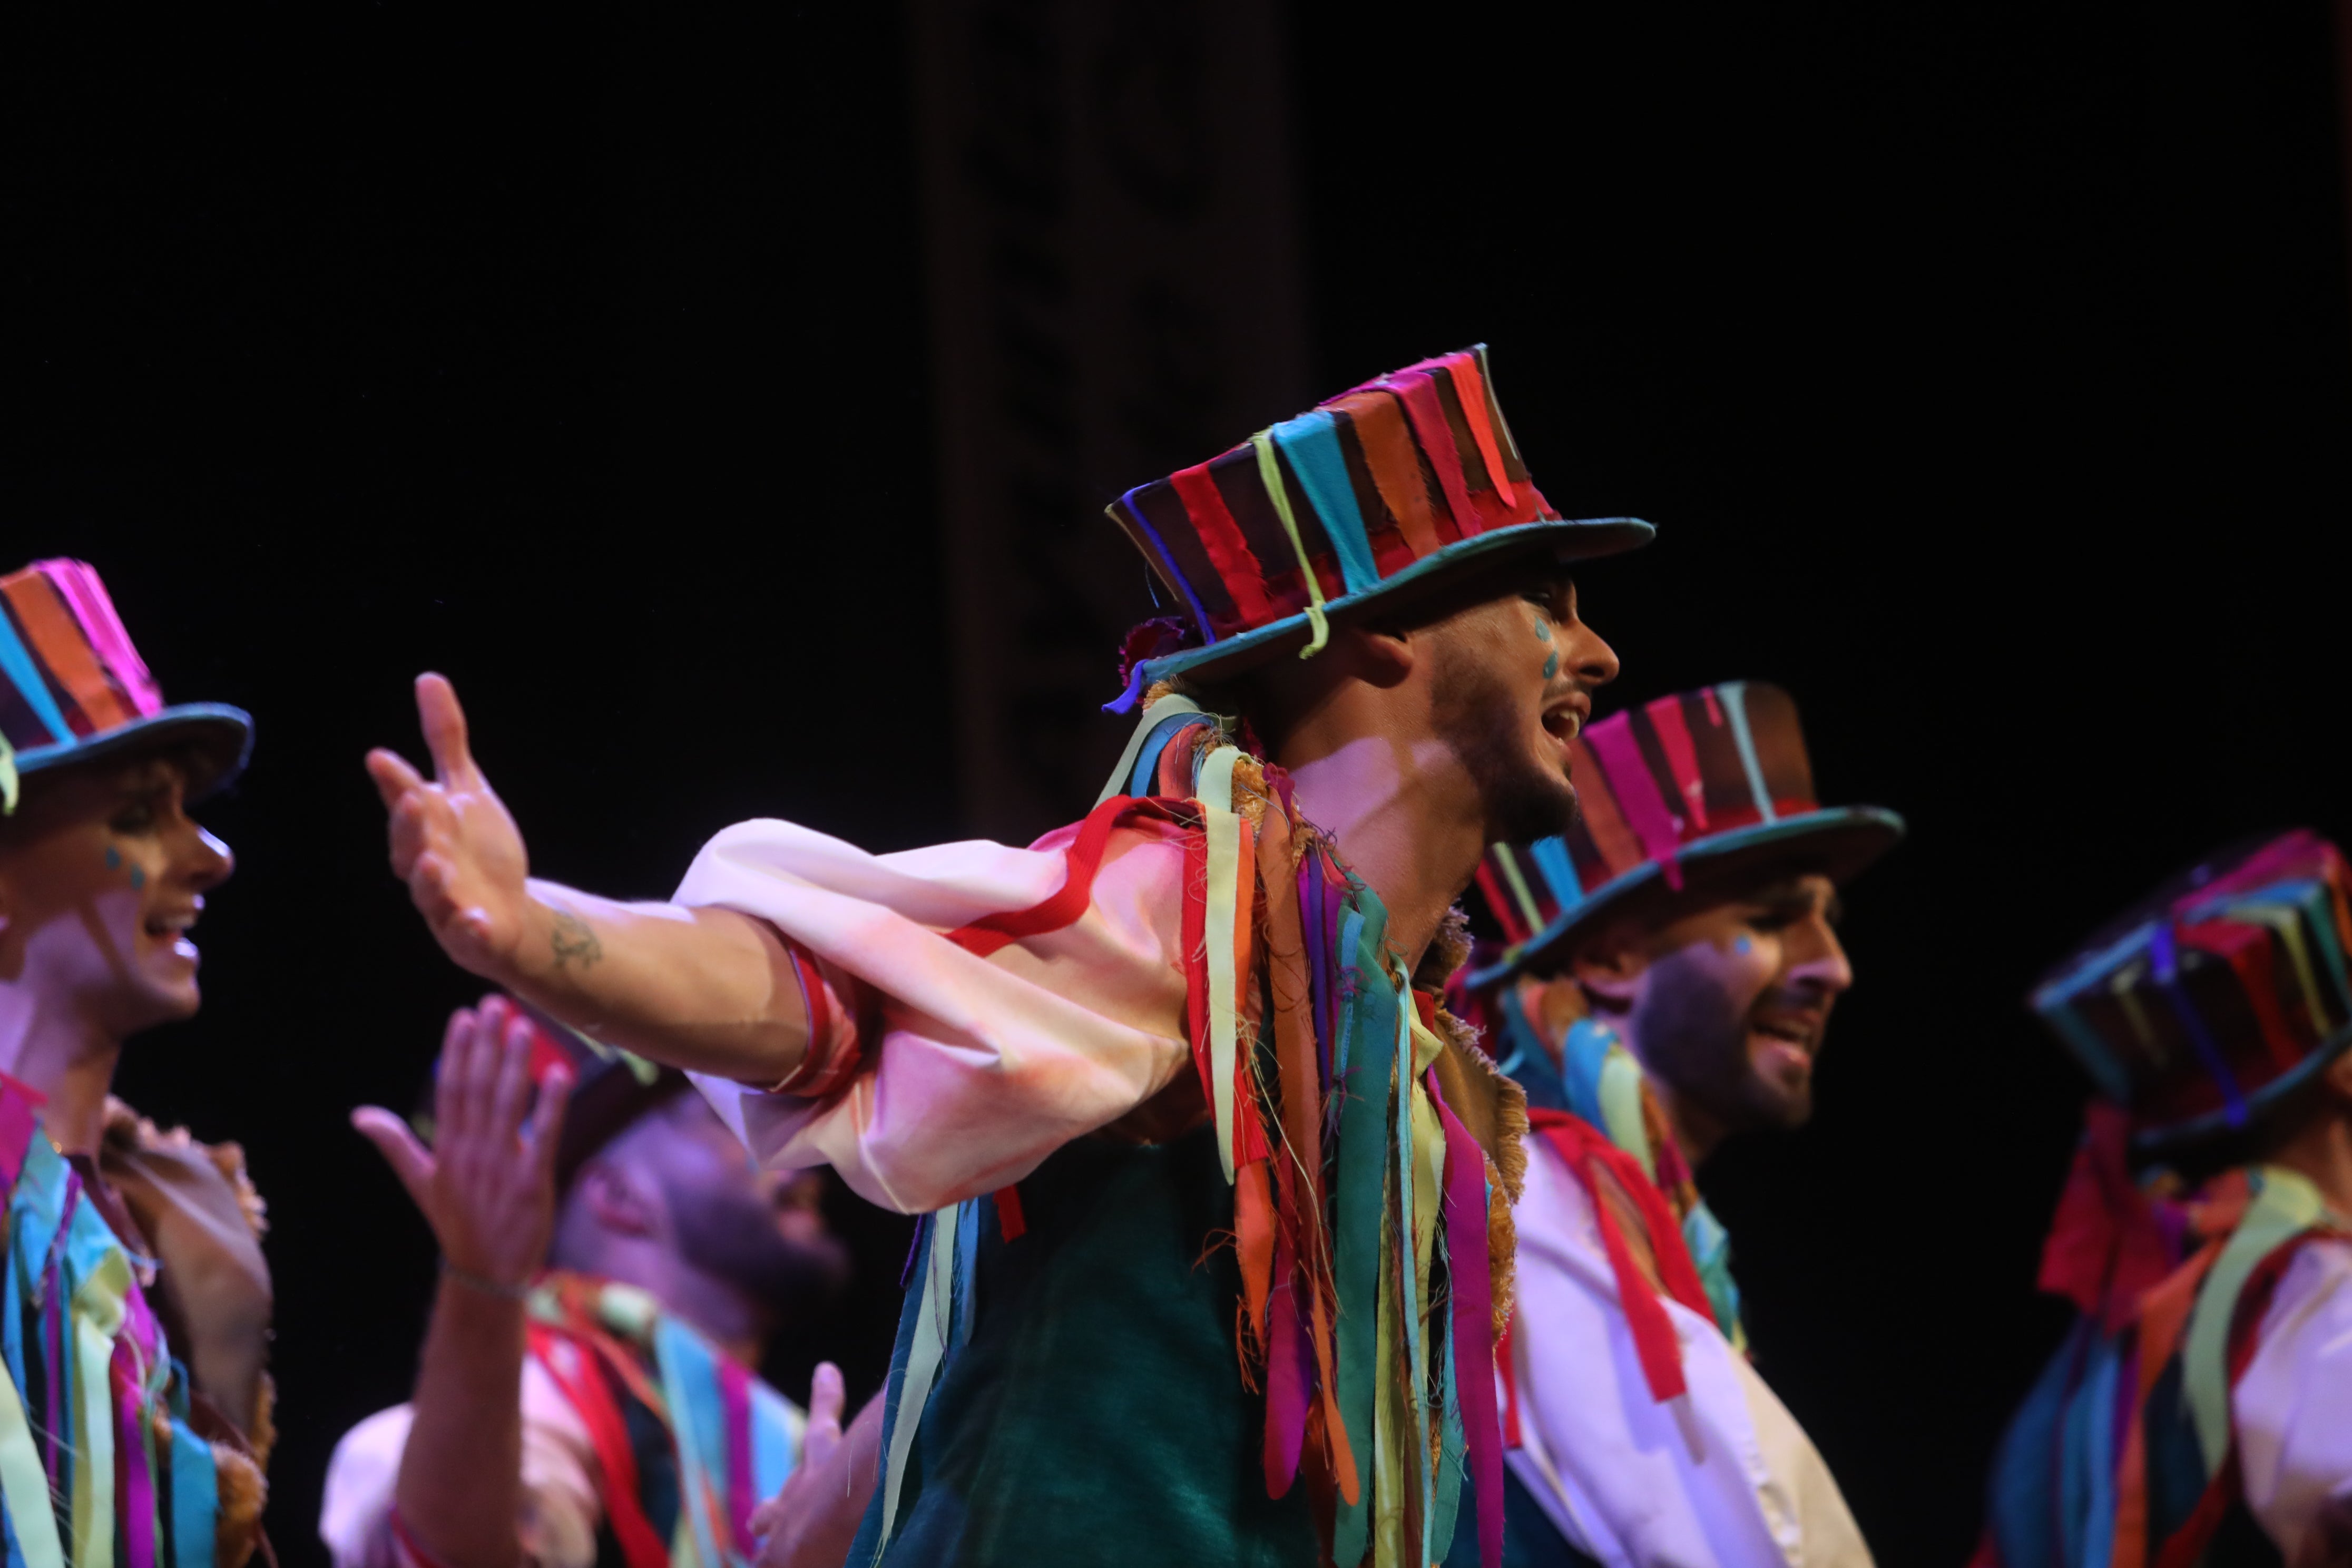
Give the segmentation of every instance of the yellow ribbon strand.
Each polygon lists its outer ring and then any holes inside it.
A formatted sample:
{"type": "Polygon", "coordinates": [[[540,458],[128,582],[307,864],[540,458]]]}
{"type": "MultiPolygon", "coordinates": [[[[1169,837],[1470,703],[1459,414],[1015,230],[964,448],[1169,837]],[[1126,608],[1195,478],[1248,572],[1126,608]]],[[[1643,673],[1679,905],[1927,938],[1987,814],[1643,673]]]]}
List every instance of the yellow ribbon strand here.
{"type": "Polygon", "coordinates": [[[74,1293],[71,1313],[76,1358],[77,1409],[73,1561],[76,1568],[112,1568],[115,1542],[115,1439],[109,1368],[116,1333],[121,1329],[131,1278],[127,1258],[118,1247],[110,1248],[74,1293]]]}
{"type": "Polygon", "coordinates": [[[57,1529],[47,1478],[19,1394],[11,1377],[0,1376],[0,1500],[4,1501],[27,1568],[64,1568],[63,1548],[57,1529]]]}
{"type": "Polygon", "coordinates": [[[1251,440],[1256,458],[1260,478],[1296,553],[1310,601],[1307,610],[1311,628],[1310,640],[1298,655],[1302,659],[1311,657],[1327,646],[1328,631],[1324,596],[1297,526],[1270,437],[1270,427],[1253,436],[1251,440]]]}
{"type": "Polygon", "coordinates": [[[1229,744],[1213,750],[1200,766],[1194,792],[1203,809],[1206,855],[1204,933],[1214,1122],[1223,1173],[1230,1184],[1235,1178],[1234,1133],[1239,987],[1235,963],[1242,822],[1233,808],[1233,776],[1240,752],[1229,744]]]}

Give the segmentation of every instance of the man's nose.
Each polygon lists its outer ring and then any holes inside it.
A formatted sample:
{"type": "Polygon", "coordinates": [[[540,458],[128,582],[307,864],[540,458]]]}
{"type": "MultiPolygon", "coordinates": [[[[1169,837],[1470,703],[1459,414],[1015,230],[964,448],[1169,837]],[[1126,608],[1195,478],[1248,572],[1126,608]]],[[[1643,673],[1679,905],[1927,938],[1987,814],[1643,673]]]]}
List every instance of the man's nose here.
{"type": "Polygon", "coordinates": [[[1620,670],[1620,659],[1609,643],[1585,623],[1579,619],[1572,622],[1567,632],[1565,661],[1580,684],[1589,689],[1604,685],[1615,679],[1620,670]]]}
{"type": "Polygon", "coordinates": [[[1804,922],[1801,931],[1790,944],[1790,980],[1832,999],[1850,989],[1854,980],[1851,963],[1834,928],[1826,920],[1818,917],[1804,922]]]}
{"type": "Polygon", "coordinates": [[[189,856],[189,879],[198,891],[206,890],[227,880],[236,868],[234,853],[223,839],[198,826],[194,831],[189,856]]]}

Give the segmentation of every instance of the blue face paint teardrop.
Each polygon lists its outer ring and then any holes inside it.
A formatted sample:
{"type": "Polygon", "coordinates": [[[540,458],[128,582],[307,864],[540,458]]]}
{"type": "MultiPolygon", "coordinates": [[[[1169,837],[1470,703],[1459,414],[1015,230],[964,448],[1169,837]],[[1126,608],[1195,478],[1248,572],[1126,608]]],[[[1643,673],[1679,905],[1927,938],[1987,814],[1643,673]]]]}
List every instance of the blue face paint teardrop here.
{"type": "Polygon", "coordinates": [[[1736,940],[1734,946],[1737,952],[1743,955],[1750,953],[1753,950],[1753,942],[1748,934],[1741,934],[1736,940]]]}
{"type": "Polygon", "coordinates": [[[144,871],[142,868],[133,867],[131,873],[131,885],[134,890],[142,889],[146,879],[144,871]]]}
{"type": "Polygon", "coordinates": [[[1534,623],[1537,635],[1540,640],[1549,642],[1553,639],[1550,628],[1542,619],[1538,618],[1534,623]]]}
{"type": "Polygon", "coordinates": [[[1549,680],[1555,677],[1559,666],[1559,657],[1557,650],[1548,657],[1542,670],[1544,679],[1549,680]]]}
{"type": "Polygon", "coordinates": [[[121,862],[119,849],[110,845],[105,850],[105,864],[110,870],[120,869],[121,862]]]}

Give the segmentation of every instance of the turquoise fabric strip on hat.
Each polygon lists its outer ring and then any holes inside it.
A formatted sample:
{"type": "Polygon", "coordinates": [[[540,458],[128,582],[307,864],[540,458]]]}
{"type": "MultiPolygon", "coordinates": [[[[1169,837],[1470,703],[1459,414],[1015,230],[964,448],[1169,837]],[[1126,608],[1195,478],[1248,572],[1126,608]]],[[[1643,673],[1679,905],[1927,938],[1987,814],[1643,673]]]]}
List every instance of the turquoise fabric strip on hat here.
{"type": "Polygon", "coordinates": [[[1593,724],[1570,744],[1570,767],[1579,803],[1578,820],[1566,835],[1526,846],[1496,846],[1476,874],[1481,892],[1507,938],[1501,956],[1467,977],[1470,988],[1484,989],[1525,973],[1549,974],[1567,963],[1576,941],[1610,918],[1664,919],[1780,877],[1820,872],[1841,885],[1892,847],[1905,831],[1901,817],[1879,807],[1821,807],[1794,703],[1780,688],[1756,682],[1728,682],[1657,700],[1593,724]]]}
{"type": "Polygon", "coordinates": [[[1152,683],[1182,676],[1215,679],[1286,651],[1309,657],[1326,645],[1330,626],[1374,605],[1394,606],[1457,577],[1462,571],[1534,555],[1566,563],[1619,552],[1649,542],[1655,531],[1640,519],[1560,519],[1532,484],[1493,392],[1483,344],[1383,375],[1261,433],[1213,459],[1131,490],[1107,509],[1186,608],[1198,646],[1145,652],[1110,710],[1127,712],[1152,683]]]}
{"type": "Polygon", "coordinates": [[[22,774],[152,747],[184,746],[192,762],[187,797],[195,799],[226,784],[243,770],[249,755],[253,723],[243,710],[222,704],[164,705],[161,691],[133,647],[96,571],[77,560],[40,561],[0,580],[0,816],[14,812],[22,774]]]}

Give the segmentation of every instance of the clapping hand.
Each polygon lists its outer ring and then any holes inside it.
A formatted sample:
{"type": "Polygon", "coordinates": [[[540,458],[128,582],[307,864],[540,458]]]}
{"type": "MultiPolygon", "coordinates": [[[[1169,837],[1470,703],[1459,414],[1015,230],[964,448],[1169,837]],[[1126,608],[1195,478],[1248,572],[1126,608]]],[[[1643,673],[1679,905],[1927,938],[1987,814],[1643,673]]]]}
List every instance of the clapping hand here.
{"type": "Polygon", "coordinates": [[[415,683],[419,717],[435,767],[429,783],[409,762],[389,749],[372,750],[365,763],[389,813],[391,862],[439,943],[460,967],[501,984],[513,984],[517,955],[533,907],[526,888],[528,858],[520,831],[470,754],[465,715],[449,680],[428,672],[415,683]]]}
{"type": "Polygon", "coordinates": [[[840,1568],[852,1545],[876,1484],[882,1411],[880,1398],[872,1399],[845,1433],[841,1423],[845,1394],[839,1368],[827,1362],[815,1368],[800,1462],[775,1496],[761,1503],[752,1513],[750,1526],[761,1543],[755,1568],[840,1568]]]}
{"type": "Polygon", "coordinates": [[[492,994],[476,1009],[460,1009],[450,1017],[436,1073],[435,1145],[427,1151],[403,1119],[377,1106],[353,1111],[352,1124],[383,1152],[434,1231],[448,1270],[461,1281],[505,1293],[520,1291],[542,1266],[552,1235],[555,1209],[554,1158],[572,1079],[558,1068],[534,1094],[529,1070],[533,1025],[510,1000],[492,994]]]}

